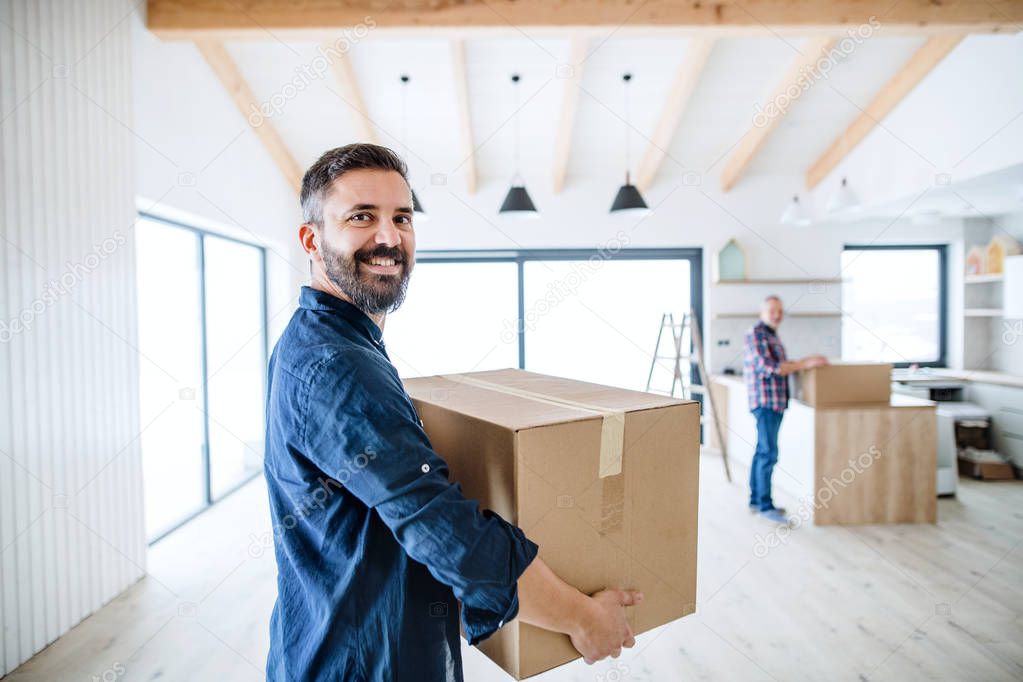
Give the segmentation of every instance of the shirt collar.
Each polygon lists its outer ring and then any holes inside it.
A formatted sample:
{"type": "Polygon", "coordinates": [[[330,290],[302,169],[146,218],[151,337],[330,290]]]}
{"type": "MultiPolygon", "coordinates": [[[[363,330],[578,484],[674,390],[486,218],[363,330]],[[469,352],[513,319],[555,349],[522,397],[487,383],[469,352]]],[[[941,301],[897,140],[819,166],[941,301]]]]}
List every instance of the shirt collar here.
{"type": "Polygon", "coordinates": [[[776,329],[762,320],[758,320],[758,325],[764,327],[768,332],[772,334],[776,334],[776,329]]]}
{"type": "Polygon", "coordinates": [[[380,343],[382,339],[382,331],[363,311],[351,303],[323,291],[307,286],[303,286],[300,293],[299,306],[306,309],[339,313],[344,319],[366,335],[375,343],[380,343]]]}

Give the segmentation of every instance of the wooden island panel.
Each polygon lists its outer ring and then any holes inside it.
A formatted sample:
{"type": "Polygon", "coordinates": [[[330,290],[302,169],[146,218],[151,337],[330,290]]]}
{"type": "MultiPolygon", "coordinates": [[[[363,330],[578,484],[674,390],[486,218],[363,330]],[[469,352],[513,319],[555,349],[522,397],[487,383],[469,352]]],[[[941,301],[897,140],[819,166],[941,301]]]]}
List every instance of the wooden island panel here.
{"type": "Polygon", "coordinates": [[[922,401],[917,405],[893,397],[893,405],[817,409],[815,416],[815,510],[814,520],[817,525],[851,524],[932,523],[936,522],[936,414],[934,404],[922,401]]]}

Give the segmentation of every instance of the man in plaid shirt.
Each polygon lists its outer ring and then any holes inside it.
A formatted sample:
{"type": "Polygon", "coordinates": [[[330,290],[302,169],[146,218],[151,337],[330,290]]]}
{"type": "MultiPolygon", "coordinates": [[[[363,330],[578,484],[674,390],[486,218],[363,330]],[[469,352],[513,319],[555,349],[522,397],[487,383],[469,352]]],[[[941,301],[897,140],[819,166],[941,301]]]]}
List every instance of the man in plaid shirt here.
{"type": "Polygon", "coordinates": [[[750,510],[778,523],[786,524],[785,509],[774,507],[771,491],[771,477],[778,455],[778,432],[789,397],[788,375],[798,371],[827,364],[826,357],[815,355],[794,361],[788,361],[783,345],[777,335],[777,329],[784,317],[783,304],[777,296],[768,296],[762,304],[760,319],[746,334],[744,340],[744,375],[748,391],[750,409],[757,421],[757,442],[750,473],[750,510]]]}

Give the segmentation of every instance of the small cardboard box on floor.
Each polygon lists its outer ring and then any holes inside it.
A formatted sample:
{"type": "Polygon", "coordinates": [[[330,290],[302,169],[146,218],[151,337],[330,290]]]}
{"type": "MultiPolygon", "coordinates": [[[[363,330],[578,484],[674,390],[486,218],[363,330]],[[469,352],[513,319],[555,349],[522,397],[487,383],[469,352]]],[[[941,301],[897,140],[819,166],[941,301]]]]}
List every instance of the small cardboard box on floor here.
{"type": "MultiPolygon", "coordinates": [[[[452,479],[462,484],[464,493],[518,526],[540,547],[539,554],[561,578],[587,594],[607,588],[637,589],[645,593],[643,603],[627,609],[627,618],[637,634],[695,612],[700,420],[698,403],[514,370],[496,371],[409,379],[404,380],[434,448],[449,464],[452,479]]],[[[478,647],[517,680],[526,678],[580,657],[567,636],[524,624],[515,619],[478,647]]]]}

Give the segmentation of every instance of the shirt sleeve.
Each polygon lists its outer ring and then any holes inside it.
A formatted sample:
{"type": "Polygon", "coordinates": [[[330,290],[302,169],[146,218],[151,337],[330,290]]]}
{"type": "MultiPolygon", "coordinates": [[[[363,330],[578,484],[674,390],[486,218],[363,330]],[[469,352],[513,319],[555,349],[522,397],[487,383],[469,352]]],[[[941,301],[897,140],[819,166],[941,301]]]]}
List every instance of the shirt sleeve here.
{"type": "Polygon", "coordinates": [[[750,354],[753,360],[753,367],[757,373],[767,375],[775,375],[780,373],[780,363],[773,357],[767,337],[765,335],[753,330],[747,334],[746,341],[746,352],[750,354]]]}
{"type": "Polygon", "coordinates": [[[482,641],[518,614],[517,580],[537,554],[538,546],[526,538],[523,531],[463,495],[460,485],[449,480],[447,463],[433,450],[397,375],[386,361],[366,351],[345,350],[324,363],[310,381],[304,436],[307,457],[378,514],[410,557],[423,564],[437,580],[450,586],[462,604],[462,623],[470,645],[482,641]]]}

